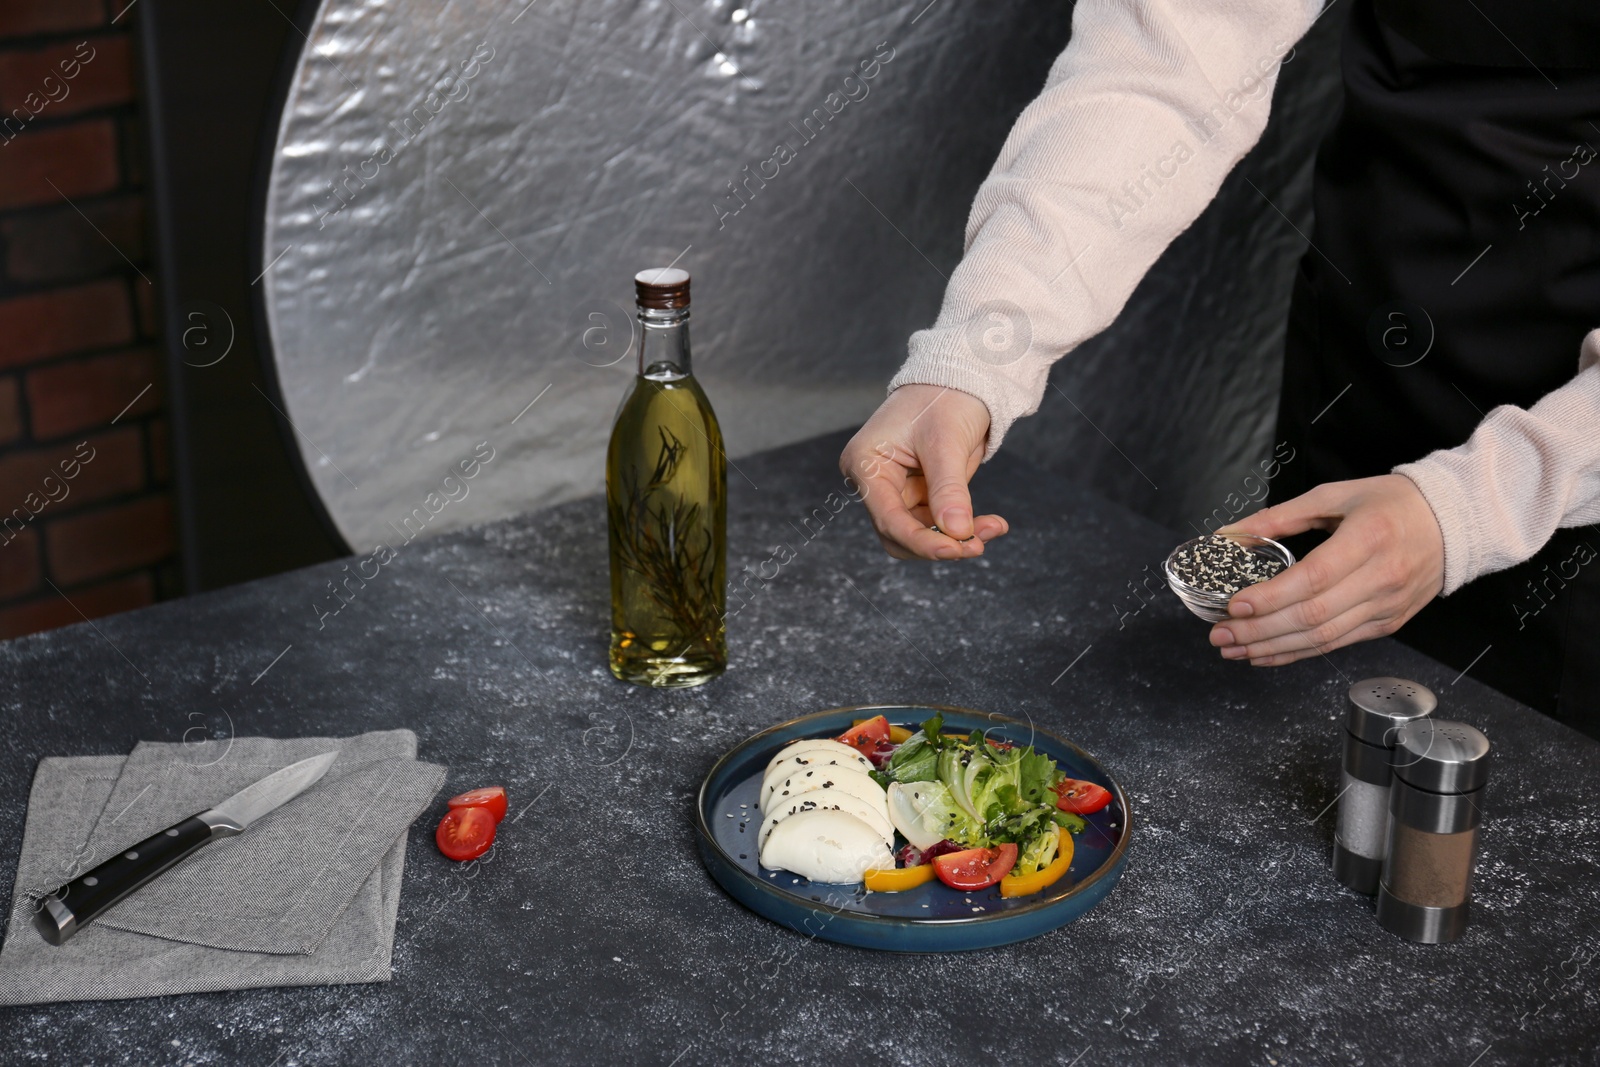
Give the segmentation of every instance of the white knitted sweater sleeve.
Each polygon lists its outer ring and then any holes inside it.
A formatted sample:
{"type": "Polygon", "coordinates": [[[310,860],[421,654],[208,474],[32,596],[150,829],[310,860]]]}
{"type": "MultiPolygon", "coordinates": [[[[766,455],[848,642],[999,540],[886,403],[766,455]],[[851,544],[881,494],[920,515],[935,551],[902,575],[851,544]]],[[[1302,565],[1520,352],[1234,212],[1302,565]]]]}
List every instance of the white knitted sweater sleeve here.
{"type": "Polygon", "coordinates": [[[1321,0],[1080,0],[1074,9],[1071,42],[1053,66],[1042,93],[1023,111],[975,198],[966,230],[966,252],[950,279],[937,322],[910,337],[909,357],[889,386],[928,383],[968,392],[987,404],[991,420],[988,454],[992,456],[1013,421],[1038,409],[1051,363],[1110,324],[1156,258],[1211,202],[1225,176],[1261,137],[1280,66],[1315,18],[1321,0]]]}
{"type": "Polygon", "coordinates": [[[1576,377],[1526,410],[1508,405],[1492,409],[1465,444],[1395,468],[1418,486],[1435,514],[1443,537],[1445,560],[1444,594],[1450,594],[1478,576],[1508,568],[1532,557],[1558,529],[1600,522],[1600,332],[1599,328],[1584,338],[1576,377]]]}

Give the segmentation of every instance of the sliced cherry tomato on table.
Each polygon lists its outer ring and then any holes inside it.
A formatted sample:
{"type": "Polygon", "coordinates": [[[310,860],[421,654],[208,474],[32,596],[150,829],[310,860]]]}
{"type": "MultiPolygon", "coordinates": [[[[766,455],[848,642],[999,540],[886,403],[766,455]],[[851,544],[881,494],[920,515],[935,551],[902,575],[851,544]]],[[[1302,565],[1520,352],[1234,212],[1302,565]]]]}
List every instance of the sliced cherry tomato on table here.
{"type": "Polygon", "coordinates": [[[505,817],[508,807],[508,799],[505,789],[500,786],[491,786],[471,790],[452,798],[447,802],[450,808],[480,807],[486,809],[497,824],[505,817]]]}
{"type": "Polygon", "coordinates": [[[986,888],[1000,881],[1014,866],[1018,857],[1018,846],[1012,842],[990,848],[970,849],[938,856],[931,863],[939,880],[952,888],[964,890],[974,890],[986,888]]]}
{"type": "Polygon", "coordinates": [[[934,880],[936,876],[935,868],[930,865],[920,865],[907,867],[866,871],[863,879],[866,890],[873,892],[896,892],[908,890],[934,880]]]}
{"type": "Polygon", "coordinates": [[[885,717],[880,715],[856,724],[849,730],[838,736],[838,741],[856,748],[869,758],[879,748],[880,743],[889,741],[890,727],[885,717]]]}
{"type": "Polygon", "coordinates": [[[1096,812],[1106,807],[1112,799],[1111,793],[1103,787],[1091,782],[1067,778],[1055,787],[1058,796],[1057,807],[1061,810],[1074,814],[1085,815],[1096,812]]]}
{"type": "Polygon", "coordinates": [[[496,822],[490,811],[482,807],[452,807],[441,820],[436,832],[436,843],[441,852],[450,860],[463,861],[479,858],[492,846],[496,832],[496,822]]]}
{"type": "Polygon", "coordinates": [[[1001,897],[1009,898],[1030,895],[1050,886],[1068,872],[1074,855],[1074,841],[1071,833],[1065,828],[1058,828],[1058,850],[1055,859],[1045,867],[1029,875],[1008,874],[1000,880],[1001,897]]]}

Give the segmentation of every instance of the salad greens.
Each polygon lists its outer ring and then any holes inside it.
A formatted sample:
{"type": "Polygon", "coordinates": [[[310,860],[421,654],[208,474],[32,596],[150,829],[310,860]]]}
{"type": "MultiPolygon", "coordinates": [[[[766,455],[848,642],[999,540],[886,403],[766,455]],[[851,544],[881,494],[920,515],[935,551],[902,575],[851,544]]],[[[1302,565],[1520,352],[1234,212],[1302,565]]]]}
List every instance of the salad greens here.
{"type": "Polygon", "coordinates": [[[943,718],[937,715],[923,723],[921,731],[899,746],[882,771],[887,782],[922,783],[916,791],[916,809],[925,828],[969,848],[989,847],[1006,842],[1018,844],[1019,858],[1014,871],[1025,876],[1049,865],[1057,852],[1059,826],[1078,833],[1087,825],[1081,817],[1057,809],[1055,787],[1067,777],[1049,756],[1034,751],[1031,746],[996,745],[976,730],[965,738],[942,734],[943,718]]]}

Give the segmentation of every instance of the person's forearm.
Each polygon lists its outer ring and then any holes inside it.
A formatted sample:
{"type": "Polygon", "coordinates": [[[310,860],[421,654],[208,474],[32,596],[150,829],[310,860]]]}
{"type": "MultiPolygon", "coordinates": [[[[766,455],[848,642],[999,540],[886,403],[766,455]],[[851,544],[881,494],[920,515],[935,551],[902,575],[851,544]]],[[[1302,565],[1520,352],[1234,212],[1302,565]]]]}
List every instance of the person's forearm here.
{"type": "Polygon", "coordinates": [[[1509,568],[1532,557],[1558,529],[1600,522],[1600,329],[1585,337],[1577,377],[1527,410],[1505,405],[1490,412],[1466,443],[1394,469],[1417,484],[1437,518],[1445,545],[1445,595],[1482,575],[1509,568]]]}
{"type": "Polygon", "coordinates": [[[1257,141],[1267,121],[1272,87],[1283,59],[1313,21],[1321,0],[1192,0],[1158,5],[1125,0],[1080,0],[1074,11],[1071,43],[1053,67],[1042,94],[1023,111],[976,197],[966,231],[966,253],[949,281],[937,323],[911,336],[908,359],[889,387],[920,383],[958,388],[980,398],[990,410],[989,456],[1014,420],[1037,409],[1052,362],[1111,324],[1150,265],[1210,202],[1227,173],[1257,141]]]}

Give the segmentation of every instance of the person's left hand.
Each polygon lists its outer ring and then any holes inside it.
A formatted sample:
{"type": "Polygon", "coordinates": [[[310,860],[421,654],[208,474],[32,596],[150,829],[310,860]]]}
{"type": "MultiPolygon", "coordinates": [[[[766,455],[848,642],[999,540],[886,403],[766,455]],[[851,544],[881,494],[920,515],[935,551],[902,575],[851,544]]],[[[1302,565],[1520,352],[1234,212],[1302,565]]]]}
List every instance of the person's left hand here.
{"type": "Polygon", "coordinates": [[[1209,637],[1225,659],[1248,660],[1255,666],[1279,666],[1354,643],[1392,634],[1440,592],[1443,585],[1443,537],[1430,505],[1412,482],[1399,474],[1323,484],[1296,498],[1258,512],[1217,532],[1251,534],[1277,539],[1314,529],[1333,530],[1332,536],[1284,573],[1237,593],[1229,603],[1231,619],[1215,625],[1209,637]]]}

